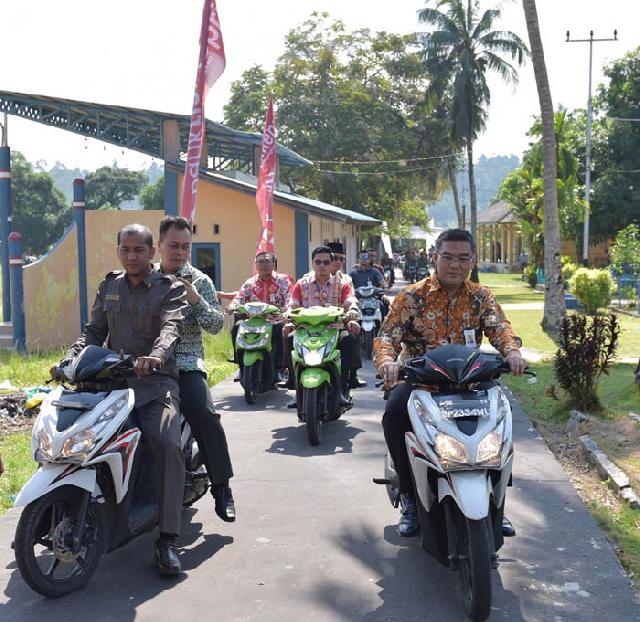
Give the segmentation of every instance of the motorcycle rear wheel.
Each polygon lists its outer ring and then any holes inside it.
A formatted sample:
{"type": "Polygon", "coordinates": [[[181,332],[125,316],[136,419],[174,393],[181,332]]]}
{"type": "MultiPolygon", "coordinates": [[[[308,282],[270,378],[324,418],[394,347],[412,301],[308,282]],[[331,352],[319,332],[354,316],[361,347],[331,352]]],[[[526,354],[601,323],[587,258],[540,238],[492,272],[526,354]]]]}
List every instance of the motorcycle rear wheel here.
{"type": "Polygon", "coordinates": [[[62,597],[84,586],[96,571],[107,541],[107,525],[103,509],[96,503],[92,502],[89,507],[84,537],[80,551],[74,555],[69,546],[69,539],[76,522],[82,491],[74,486],[61,486],[29,504],[23,510],[17,527],[14,546],[17,565],[22,576],[31,589],[48,598],[62,597]],[[70,568],[68,573],[60,572],[65,566],[70,568]]]}
{"type": "Polygon", "coordinates": [[[243,367],[243,381],[244,393],[246,402],[251,405],[255,404],[257,400],[257,382],[259,377],[257,367],[258,363],[253,363],[255,364],[243,367]]]}
{"type": "Polygon", "coordinates": [[[303,399],[306,427],[309,442],[312,446],[319,445],[321,438],[320,430],[321,426],[321,415],[320,410],[321,388],[305,388],[303,392],[303,399]]]}
{"type": "Polygon", "coordinates": [[[465,608],[470,620],[479,621],[485,620],[490,616],[492,595],[491,590],[491,557],[492,553],[488,519],[476,521],[465,518],[461,512],[456,511],[456,528],[458,540],[459,566],[463,592],[465,599],[465,608]]]}
{"type": "Polygon", "coordinates": [[[371,360],[372,356],[373,346],[373,337],[374,339],[373,331],[364,331],[362,339],[363,345],[363,351],[366,359],[371,360]]]}

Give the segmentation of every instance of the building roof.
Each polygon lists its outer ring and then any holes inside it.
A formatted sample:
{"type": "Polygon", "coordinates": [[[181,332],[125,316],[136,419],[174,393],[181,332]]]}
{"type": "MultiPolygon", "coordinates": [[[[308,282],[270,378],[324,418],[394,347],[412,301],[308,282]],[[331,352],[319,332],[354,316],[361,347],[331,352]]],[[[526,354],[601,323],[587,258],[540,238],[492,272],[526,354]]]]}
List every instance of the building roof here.
{"type": "Polygon", "coordinates": [[[477,221],[478,225],[485,224],[498,224],[517,223],[518,221],[513,212],[513,206],[506,201],[498,201],[490,206],[489,208],[481,212],[477,216],[477,221]]]}
{"type": "MultiPolygon", "coordinates": [[[[181,151],[186,154],[191,116],[121,106],[100,104],[39,95],[0,91],[0,111],[119,146],[135,150],[155,158],[164,159],[162,140],[162,125],[164,121],[175,120],[179,127],[181,151]]],[[[254,158],[254,148],[261,146],[261,134],[240,131],[206,120],[206,141],[209,156],[219,163],[231,163],[235,160],[252,163],[254,158]]],[[[305,166],[312,163],[286,147],[278,145],[279,164],[286,166],[305,166]]],[[[221,165],[213,168],[225,168],[221,165]]]]}
{"type": "MultiPolygon", "coordinates": [[[[341,208],[324,202],[308,198],[295,193],[275,190],[274,197],[278,202],[307,213],[334,220],[347,224],[372,226],[381,225],[382,221],[358,212],[341,208]]],[[[246,175],[244,179],[237,179],[225,174],[201,170],[200,177],[208,181],[249,194],[255,195],[257,186],[257,180],[246,175]]],[[[168,164],[167,167],[181,173],[184,172],[173,164],[168,164]]]]}

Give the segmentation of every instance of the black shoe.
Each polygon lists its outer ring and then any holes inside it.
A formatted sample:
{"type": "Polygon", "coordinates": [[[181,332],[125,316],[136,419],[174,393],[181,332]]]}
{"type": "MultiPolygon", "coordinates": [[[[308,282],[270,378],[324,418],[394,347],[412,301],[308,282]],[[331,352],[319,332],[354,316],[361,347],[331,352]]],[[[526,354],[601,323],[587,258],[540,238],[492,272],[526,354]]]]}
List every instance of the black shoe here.
{"type": "Polygon", "coordinates": [[[182,571],[181,564],[177,553],[176,544],[177,537],[167,537],[162,535],[156,542],[155,547],[155,560],[157,569],[161,574],[174,576],[179,575],[182,571]]]}
{"type": "Polygon", "coordinates": [[[286,383],[288,382],[288,380],[282,370],[278,369],[277,371],[276,369],[274,381],[277,386],[281,386],[286,383]]]}
{"type": "Polygon", "coordinates": [[[512,537],[516,536],[516,531],[512,523],[507,517],[503,515],[502,522],[502,533],[504,537],[512,537]]]}
{"type": "Polygon", "coordinates": [[[297,403],[297,399],[294,399],[288,403],[287,404],[287,408],[290,409],[297,409],[298,404],[297,403]]]}
{"type": "Polygon", "coordinates": [[[352,401],[350,397],[346,397],[344,393],[340,393],[340,407],[345,409],[349,409],[353,406],[352,401]]]}
{"type": "Polygon", "coordinates": [[[420,529],[417,506],[416,502],[412,495],[406,493],[400,494],[400,501],[402,509],[401,517],[398,526],[400,536],[405,537],[411,537],[416,535],[420,529]]]}
{"type": "Polygon", "coordinates": [[[234,522],[236,519],[236,513],[231,487],[224,485],[220,485],[211,491],[215,501],[215,512],[224,522],[234,522]]]}
{"type": "Polygon", "coordinates": [[[367,382],[359,378],[356,372],[352,371],[350,375],[349,382],[349,387],[352,389],[362,388],[367,386],[367,382]]]}

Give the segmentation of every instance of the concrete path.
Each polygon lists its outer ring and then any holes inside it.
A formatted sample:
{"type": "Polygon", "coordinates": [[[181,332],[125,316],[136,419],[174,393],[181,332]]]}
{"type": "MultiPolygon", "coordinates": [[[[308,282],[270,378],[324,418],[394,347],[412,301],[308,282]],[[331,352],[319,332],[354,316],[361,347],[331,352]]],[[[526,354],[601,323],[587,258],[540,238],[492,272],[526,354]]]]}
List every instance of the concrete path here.
{"type": "MultiPolygon", "coordinates": [[[[0,616],[2,622],[66,621],[145,622],[172,620],[217,620],[221,622],[420,621],[457,622],[464,619],[458,575],[441,567],[421,550],[419,539],[400,539],[396,532],[397,511],[390,506],[383,487],[373,485],[370,478],[381,475],[385,448],[379,419],[384,405],[380,392],[372,388],[373,373],[370,367],[364,374],[371,386],[356,392],[356,407],[343,419],[325,426],[322,445],[311,449],[294,413],[283,408],[289,396],[283,391],[262,395],[257,408],[249,409],[241,397],[239,385],[225,380],[214,392],[229,437],[236,474],[233,484],[240,519],[232,526],[216,518],[210,498],[202,499],[196,509],[185,513],[182,540],[183,577],[174,582],[157,576],[151,562],[153,537],[150,533],[104,558],[96,575],[83,590],[58,601],[48,601],[31,592],[20,579],[10,546],[19,512],[13,510],[0,519],[0,616]]],[[[556,622],[567,621],[640,620],[640,607],[611,548],[577,496],[566,475],[519,409],[515,417],[516,455],[514,485],[509,492],[507,510],[519,533],[500,550],[501,567],[494,574],[493,620],[556,622]]]]}

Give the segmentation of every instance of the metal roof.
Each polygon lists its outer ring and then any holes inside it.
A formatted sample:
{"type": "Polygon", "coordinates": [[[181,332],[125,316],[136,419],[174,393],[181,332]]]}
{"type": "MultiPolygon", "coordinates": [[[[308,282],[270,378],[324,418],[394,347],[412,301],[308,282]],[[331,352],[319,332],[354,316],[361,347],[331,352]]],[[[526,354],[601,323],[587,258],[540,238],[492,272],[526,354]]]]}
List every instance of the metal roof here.
{"type": "MultiPolygon", "coordinates": [[[[294,193],[276,190],[273,197],[280,203],[299,210],[322,217],[329,218],[348,224],[374,226],[383,224],[381,220],[353,211],[345,209],[320,201],[308,198],[294,193]]],[[[232,178],[224,173],[208,172],[201,172],[200,177],[209,181],[250,194],[255,195],[257,182],[232,178]]],[[[167,165],[178,172],[183,172],[174,165],[167,165]]]]}
{"type": "MultiPolygon", "coordinates": [[[[113,105],[108,105],[37,95],[0,91],[0,111],[119,146],[135,150],[163,160],[162,137],[162,122],[175,119],[179,126],[181,150],[186,153],[191,116],[113,105]]],[[[241,131],[207,120],[206,135],[208,155],[214,159],[214,168],[225,168],[225,163],[232,169],[234,161],[246,166],[254,161],[254,147],[260,147],[262,138],[260,134],[241,131]]],[[[280,166],[305,166],[312,163],[285,147],[278,144],[278,155],[280,166]]]]}

